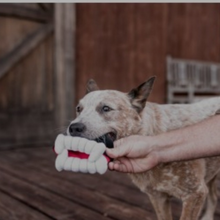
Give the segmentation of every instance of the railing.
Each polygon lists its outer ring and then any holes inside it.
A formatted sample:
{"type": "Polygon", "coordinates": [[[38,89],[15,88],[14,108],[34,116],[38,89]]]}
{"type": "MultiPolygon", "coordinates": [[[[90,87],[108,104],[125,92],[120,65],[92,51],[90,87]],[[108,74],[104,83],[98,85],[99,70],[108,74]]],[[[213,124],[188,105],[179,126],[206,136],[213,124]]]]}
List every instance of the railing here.
{"type": "Polygon", "coordinates": [[[190,103],[209,97],[215,96],[220,94],[220,64],[217,63],[201,62],[196,61],[179,59],[175,59],[171,57],[167,57],[167,103],[190,103]]]}

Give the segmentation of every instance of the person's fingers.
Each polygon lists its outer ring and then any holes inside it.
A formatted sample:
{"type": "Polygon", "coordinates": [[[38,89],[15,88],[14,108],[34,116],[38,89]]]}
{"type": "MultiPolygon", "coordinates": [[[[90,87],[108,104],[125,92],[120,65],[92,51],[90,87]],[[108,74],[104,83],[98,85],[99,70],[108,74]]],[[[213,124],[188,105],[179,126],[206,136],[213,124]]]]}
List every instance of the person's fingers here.
{"type": "Polygon", "coordinates": [[[108,167],[110,170],[114,170],[114,164],[120,163],[120,161],[115,160],[113,161],[108,163],[108,167]]]}
{"type": "Polygon", "coordinates": [[[114,142],[114,148],[118,148],[119,146],[123,145],[126,140],[126,138],[122,138],[117,140],[114,142]]]}
{"type": "Polygon", "coordinates": [[[119,158],[121,159],[115,160],[113,161],[108,164],[108,166],[110,170],[114,170],[119,172],[123,172],[130,173],[134,172],[133,169],[132,165],[129,160],[124,158],[119,158]]]}
{"type": "Polygon", "coordinates": [[[126,138],[121,138],[123,139],[120,139],[114,142],[114,148],[111,149],[107,148],[106,151],[107,155],[112,158],[118,158],[124,156],[128,154],[130,150],[130,148],[127,143],[126,138]]]}
{"type": "Polygon", "coordinates": [[[127,166],[125,165],[127,164],[121,163],[114,163],[113,168],[115,171],[123,172],[128,173],[132,172],[132,170],[127,166]]]}
{"type": "Polygon", "coordinates": [[[122,165],[122,163],[121,165],[119,161],[113,161],[115,162],[110,162],[108,165],[108,166],[110,170],[119,171],[119,172],[123,170],[122,165]]]}
{"type": "Polygon", "coordinates": [[[122,157],[115,160],[109,163],[109,169],[121,172],[134,173],[138,173],[146,171],[150,169],[151,169],[157,165],[158,165],[159,162],[157,154],[150,154],[146,157],[142,158],[130,158],[122,157]]]}
{"type": "Polygon", "coordinates": [[[109,170],[113,170],[114,164],[114,162],[109,162],[108,165],[109,170]]]}

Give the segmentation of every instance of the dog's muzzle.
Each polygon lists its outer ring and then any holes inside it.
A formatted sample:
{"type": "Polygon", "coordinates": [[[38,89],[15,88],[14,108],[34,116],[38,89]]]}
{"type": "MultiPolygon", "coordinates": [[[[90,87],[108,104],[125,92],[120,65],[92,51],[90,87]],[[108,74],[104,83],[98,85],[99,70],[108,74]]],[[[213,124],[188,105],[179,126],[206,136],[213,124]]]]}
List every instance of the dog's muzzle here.
{"type": "MultiPolygon", "coordinates": [[[[97,138],[93,139],[95,141],[99,143],[101,142],[105,144],[107,148],[113,148],[114,146],[113,142],[116,140],[117,134],[114,132],[109,132],[97,138]]],[[[74,137],[75,136],[87,138],[82,135],[85,130],[86,130],[86,126],[82,123],[72,123],[68,128],[69,135],[74,137]]]]}

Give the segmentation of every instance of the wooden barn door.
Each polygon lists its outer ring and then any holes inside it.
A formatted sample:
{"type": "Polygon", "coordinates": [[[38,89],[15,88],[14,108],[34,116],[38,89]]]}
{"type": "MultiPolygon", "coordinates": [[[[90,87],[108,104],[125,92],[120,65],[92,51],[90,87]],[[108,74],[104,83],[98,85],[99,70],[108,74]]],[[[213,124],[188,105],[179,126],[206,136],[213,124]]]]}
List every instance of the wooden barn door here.
{"type": "Polygon", "coordinates": [[[77,65],[76,69],[77,73],[76,83],[77,89],[77,100],[81,98],[85,92],[85,85],[88,79],[92,78],[96,80],[101,89],[117,89],[126,92],[142,83],[150,77],[156,75],[157,77],[154,88],[149,100],[161,103],[165,101],[165,95],[166,81],[165,77],[166,65],[166,32],[167,26],[166,22],[167,10],[167,4],[161,4],[129,3],[125,4],[115,3],[101,3],[85,4],[81,3],[76,5],[77,16],[76,47],[76,61],[77,65]]]}
{"type": "Polygon", "coordinates": [[[36,145],[44,145],[54,139],[54,135],[63,130],[64,126],[69,123],[66,119],[70,117],[70,113],[72,109],[73,99],[72,89],[73,85],[73,63],[73,51],[73,47],[67,50],[67,56],[64,56],[68,47],[72,46],[73,42],[68,43],[68,41],[73,35],[73,19],[73,4],[68,8],[63,4],[35,4],[0,4],[0,126],[1,130],[0,135],[0,149],[7,149],[11,147],[30,147],[36,145]],[[65,102],[67,93],[71,93],[68,98],[71,104],[65,102]],[[63,39],[66,35],[69,39],[63,39]]]}

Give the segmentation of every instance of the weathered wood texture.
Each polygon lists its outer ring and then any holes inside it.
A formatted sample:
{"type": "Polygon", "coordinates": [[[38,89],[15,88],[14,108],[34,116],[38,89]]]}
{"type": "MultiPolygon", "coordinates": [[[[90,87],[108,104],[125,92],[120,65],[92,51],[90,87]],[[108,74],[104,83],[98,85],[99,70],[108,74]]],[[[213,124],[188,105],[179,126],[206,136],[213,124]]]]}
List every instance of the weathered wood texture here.
{"type": "Polygon", "coordinates": [[[74,57],[75,53],[74,50],[75,18],[75,9],[74,4],[59,4],[55,4],[55,65],[56,87],[56,105],[57,109],[56,111],[57,115],[56,116],[58,125],[64,125],[67,121],[71,119],[73,115],[73,107],[75,96],[75,88],[73,87],[75,78],[74,57]]]}
{"type": "Polygon", "coordinates": [[[77,74],[76,86],[77,90],[77,100],[85,94],[85,83],[89,78],[93,78],[99,83],[101,88],[118,89],[124,91],[128,91],[133,87],[146,80],[149,76],[156,75],[157,79],[150,100],[162,103],[166,101],[166,82],[165,78],[166,70],[166,56],[170,55],[178,58],[191,59],[220,62],[220,22],[220,4],[140,4],[131,3],[129,4],[77,4],[77,37],[76,52],[77,74]]]}
{"type": "Polygon", "coordinates": [[[158,102],[163,102],[164,95],[162,95],[165,91],[165,60],[164,60],[166,49],[165,36],[166,20],[163,19],[166,15],[166,4],[77,4],[76,10],[77,14],[76,23],[77,21],[76,44],[76,61],[77,65],[76,69],[77,75],[76,84],[77,98],[82,97],[85,93],[85,83],[90,78],[94,78],[98,83],[102,89],[118,89],[124,91],[128,91],[139,84],[146,80],[153,75],[157,75],[157,81],[151,99],[158,102]]]}
{"type": "Polygon", "coordinates": [[[53,29],[53,25],[49,23],[49,24],[44,25],[25,38],[20,44],[2,58],[1,57],[0,64],[0,78],[2,77],[15,65],[26,56],[42,41],[51,33],[53,29]]]}
{"type": "Polygon", "coordinates": [[[37,142],[50,141],[51,134],[55,132],[54,122],[55,120],[53,116],[54,112],[54,91],[53,59],[52,55],[53,51],[53,37],[50,36],[36,48],[23,60],[17,65],[12,68],[0,81],[0,104],[1,102],[0,110],[1,130],[0,137],[1,141],[0,148],[3,148],[4,143],[8,143],[4,148],[12,143],[16,145],[26,142],[26,143],[37,142]]]}
{"type": "MultiPolygon", "coordinates": [[[[52,24],[40,24],[32,21],[7,17],[0,17],[0,28],[1,26],[0,37],[1,41],[0,46],[0,64],[1,68],[0,91],[0,122],[1,126],[0,139],[0,149],[4,149],[10,147],[12,143],[15,148],[23,143],[42,144],[51,141],[52,134],[56,133],[55,121],[54,112],[54,99],[54,61],[53,57],[54,51],[54,38],[52,34],[52,24]]],[[[30,8],[30,10],[43,10],[36,4],[25,4],[25,9],[30,8]]],[[[21,7],[21,4],[9,4],[13,7],[21,7]]]]}
{"type": "MultiPolygon", "coordinates": [[[[32,149],[25,149],[10,151],[3,151],[0,155],[0,167],[1,171],[0,186],[0,194],[1,198],[0,203],[0,219],[15,220],[15,219],[30,220],[40,219],[45,220],[51,219],[68,220],[72,219],[77,220],[87,219],[92,220],[106,220],[110,219],[127,220],[142,219],[151,220],[155,220],[156,216],[148,197],[133,185],[127,175],[121,173],[109,172],[103,175],[95,175],[67,172],[64,171],[60,173],[55,170],[54,165],[55,155],[51,148],[36,148],[32,149]]],[[[174,220],[178,220],[181,212],[181,205],[179,201],[175,199],[172,202],[172,207],[174,220]]],[[[218,204],[215,215],[215,219],[220,219],[220,205],[218,204]]]]}
{"type": "Polygon", "coordinates": [[[174,57],[186,59],[190,59],[197,60],[215,62],[220,62],[220,37],[216,37],[220,35],[220,4],[204,4],[169,4],[168,9],[168,13],[167,48],[167,53],[174,57]]]}
{"type": "MultiPolygon", "coordinates": [[[[74,31],[75,26],[74,17],[63,15],[64,20],[59,29],[60,36],[55,40],[52,34],[48,36],[30,53],[18,62],[19,56],[14,57],[13,62],[7,64],[19,62],[12,68],[10,64],[7,73],[0,81],[0,123],[4,131],[0,132],[0,150],[3,142],[20,144],[33,142],[37,143],[47,139],[51,135],[63,130],[60,125],[68,124],[71,117],[75,96],[76,101],[84,95],[86,81],[90,78],[94,78],[99,84],[101,89],[117,89],[123,91],[128,91],[153,75],[157,76],[155,86],[149,100],[161,103],[165,103],[166,91],[166,55],[181,58],[220,62],[220,8],[220,4],[138,4],[133,3],[123,4],[109,3],[93,4],[76,4],[76,44],[74,48],[74,37],[63,33],[67,30],[74,31]],[[62,42],[55,54],[54,42],[62,42]],[[74,74],[74,49],[76,58],[76,80],[74,74]],[[56,119],[60,119],[59,126],[55,125],[56,119]],[[73,21],[71,28],[69,20],[73,21]]],[[[0,60],[20,45],[29,36],[35,31],[42,27],[41,21],[30,18],[31,20],[18,19],[18,15],[26,13],[26,17],[35,15],[28,12],[27,8],[42,13],[50,14],[53,8],[52,4],[9,4],[13,7],[0,18],[0,60]]],[[[64,9],[68,12],[72,8],[64,4],[64,9]]],[[[46,22],[44,15],[42,22],[46,22]]]]}
{"type": "MultiPolygon", "coordinates": [[[[38,22],[46,22],[51,21],[52,16],[52,11],[48,11],[47,9],[47,13],[44,12],[39,9],[30,8],[30,6],[28,6],[28,7],[21,4],[20,5],[18,4],[2,3],[0,6],[0,16],[12,17],[21,19],[25,19],[32,20],[38,22]]],[[[44,6],[44,4],[40,4],[41,8],[44,7],[44,11],[46,6],[44,6]]]]}

